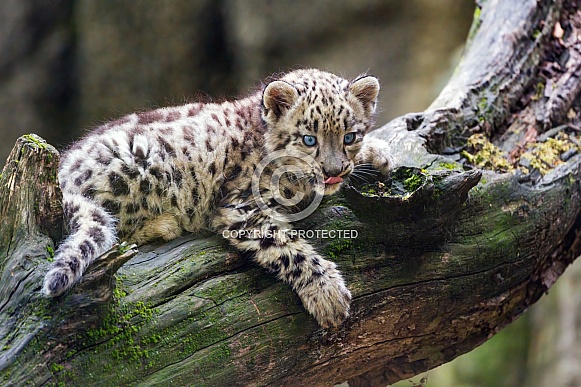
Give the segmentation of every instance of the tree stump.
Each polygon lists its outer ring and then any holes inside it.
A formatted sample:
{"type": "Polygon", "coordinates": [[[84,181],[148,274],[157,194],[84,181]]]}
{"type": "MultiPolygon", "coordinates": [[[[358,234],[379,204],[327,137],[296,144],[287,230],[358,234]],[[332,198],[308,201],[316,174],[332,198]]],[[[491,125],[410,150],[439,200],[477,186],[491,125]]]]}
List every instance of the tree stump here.
{"type": "Polygon", "coordinates": [[[209,385],[329,385],[348,380],[351,386],[372,386],[399,381],[447,362],[481,344],[520,315],[543,295],[581,251],[581,157],[576,136],[580,129],[581,14],[579,1],[488,0],[478,7],[463,59],[444,91],[425,112],[405,115],[372,132],[367,139],[381,139],[393,155],[396,168],[388,179],[352,184],[341,196],[328,199],[317,212],[296,226],[301,230],[348,231],[349,238],[324,239],[315,234],[311,242],[339,266],[353,295],[352,315],[339,330],[322,330],[306,312],[291,289],[229,248],[219,236],[186,236],[171,242],[140,247],[118,245],[90,267],[82,282],[58,299],[45,299],[39,292],[51,255],[63,232],[60,191],[55,177],[59,153],[34,135],[19,139],[0,178],[0,380],[6,385],[209,385]],[[542,157],[550,149],[557,155],[549,161],[542,157]]]}

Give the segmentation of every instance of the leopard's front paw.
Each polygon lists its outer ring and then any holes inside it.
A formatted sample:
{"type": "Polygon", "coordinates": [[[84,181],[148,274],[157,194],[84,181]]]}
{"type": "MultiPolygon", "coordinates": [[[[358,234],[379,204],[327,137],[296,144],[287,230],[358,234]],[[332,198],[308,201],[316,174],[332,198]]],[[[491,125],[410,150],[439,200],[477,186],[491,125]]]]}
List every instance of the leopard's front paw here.
{"type": "Polygon", "coordinates": [[[332,268],[320,276],[316,276],[313,281],[298,291],[299,296],[308,312],[313,315],[321,327],[326,328],[339,326],[349,315],[351,297],[351,293],[346,287],[343,279],[340,274],[336,269],[332,268]]]}
{"type": "Polygon", "coordinates": [[[376,169],[381,172],[384,176],[388,176],[390,171],[393,169],[393,162],[389,150],[387,142],[379,139],[369,139],[371,140],[364,141],[362,146],[356,157],[355,164],[371,164],[376,169]]]}
{"type": "Polygon", "coordinates": [[[43,284],[42,291],[46,296],[52,297],[56,297],[62,294],[66,290],[71,287],[75,279],[74,274],[71,269],[67,266],[56,266],[51,268],[45,276],[43,284]]]}

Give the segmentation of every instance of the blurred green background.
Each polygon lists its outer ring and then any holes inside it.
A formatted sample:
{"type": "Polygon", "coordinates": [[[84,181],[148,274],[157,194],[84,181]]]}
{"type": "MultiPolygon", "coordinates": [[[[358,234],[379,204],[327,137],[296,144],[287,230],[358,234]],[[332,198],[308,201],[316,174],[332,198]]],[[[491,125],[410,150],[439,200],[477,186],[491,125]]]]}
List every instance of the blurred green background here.
{"type": "MultiPolygon", "coordinates": [[[[378,125],[405,113],[424,110],[444,86],[460,55],[474,12],[473,0],[301,0],[297,1],[249,0],[3,0],[0,5],[0,160],[4,161],[18,136],[32,132],[39,134],[61,150],[92,127],[126,113],[202,99],[232,97],[246,94],[271,74],[299,67],[318,67],[350,78],[364,72],[378,76],[382,84],[378,125]]],[[[410,387],[427,375],[427,386],[446,387],[510,387],[581,386],[581,262],[576,262],[544,298],[522,317],[480,347],[448,364],[396,385],[410,387]]]]}

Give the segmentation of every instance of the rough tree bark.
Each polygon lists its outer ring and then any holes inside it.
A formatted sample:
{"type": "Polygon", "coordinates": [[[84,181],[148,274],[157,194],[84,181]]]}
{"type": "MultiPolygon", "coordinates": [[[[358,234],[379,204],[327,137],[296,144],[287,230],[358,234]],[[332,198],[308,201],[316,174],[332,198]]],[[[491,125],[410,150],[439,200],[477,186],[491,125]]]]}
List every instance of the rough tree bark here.
{"type": "Polygon", "coordinates": [[[349,379],[351,386],[380,385],[407,378],[450,360],[478,346],[516,318],[544,294],[581,250],[581,160],[574,135],[566,138],[573,146],[557,165],[529,165],[519,156],[531,147],[526,143],[546,144],[549,137],[579,131],[581,56],[581,14],[578,1],[488,0],[478,6],[463,59],[443,93],[424,113],[403,115],[369,135],[383,140],[394,156],[397,169],[391,179],[379,185],[347,188],[342,197],[332,199],[296,228],[316,230],[357,230],[357,239],[313,239],[313,243],[340,265],[354,297],[351,318],[338,330],[322,330],[305,312],[293,291],[228,248],[219,237],[187,236],[170,243],[141,247],[139,254],[129,246],[120,246],[95,263],[84,278],[70,293],[51,301],[38,293],[54,247],[62,235],[62,212],[56,174],[58,152],[34,136],[19,139],[0,178],[0,380],[7,385],[277,385],[329,385],[349,379]],[[466,145],[481,132],[494,143],[489,160],[466,145]],[[517,170],[508,173],[470,168],[470,164],[517,170]],[[504,150],[509,167],[493,159],[498,150],[504,150]]]}

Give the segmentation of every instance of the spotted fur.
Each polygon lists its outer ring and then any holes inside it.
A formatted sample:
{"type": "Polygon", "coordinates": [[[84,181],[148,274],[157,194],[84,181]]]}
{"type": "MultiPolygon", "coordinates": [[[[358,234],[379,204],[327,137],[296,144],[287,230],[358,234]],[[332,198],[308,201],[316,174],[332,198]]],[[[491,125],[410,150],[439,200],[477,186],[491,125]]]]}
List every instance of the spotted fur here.
{"type": "MultiPolygon", "coordinates": [[[[261,193],[268,205],[283,214],[283,218],[273,218],[259,209],[251,190],[251,179],[255,166],[266,156],[280,150],[297,150],[312,156],[322,167],[324,177],[346,177],[351,173],[365,134],[372,125],[379,86],[378,80],[370,76],[362,76],[351,82],[326,72],[309,69],[291,72],[267,83],[261,91],[244,99],[214,104],[195,103],[128,115],[98,128],[70,148],[63,156],[59,172],[66,218],[70,234],[57,250],[55,260],[45,278],[43,292],[50,296],[58,296],[75,283],[93,260],[108,249],[119,239],[141,244],[156,238],[171,240],[184,233],[210,229],[219,233],[232,230],[261,231],[258,237],[247,234],[228,239],[234,246],[282,280],[290,284],[300,297],[305,307],[323,327],[337,326],[348,316],[351,296],[335,264],[325,259],[305,240],[273,231],[293,228],[284,217],[299,208],[278,205],[277,195],[261,182],[261,193]],[[305,145],[304,135],[314,135],[318,144],[310,147],[305,145]],[[349,146],[344,143],[345,133],[354,133],[355,139],[349,146]]],[[[328,195],[338,191],[340,184],[314,185],[315,173],[299,160],[290,162],[306,171],[307,178],[296,181],[282,176],[283,196],[291,197],[300,190],[308,200],[318,193],[328,195]]],[[[269,168],[264,176],[271,177],[277,168],[269,168]]]]}

